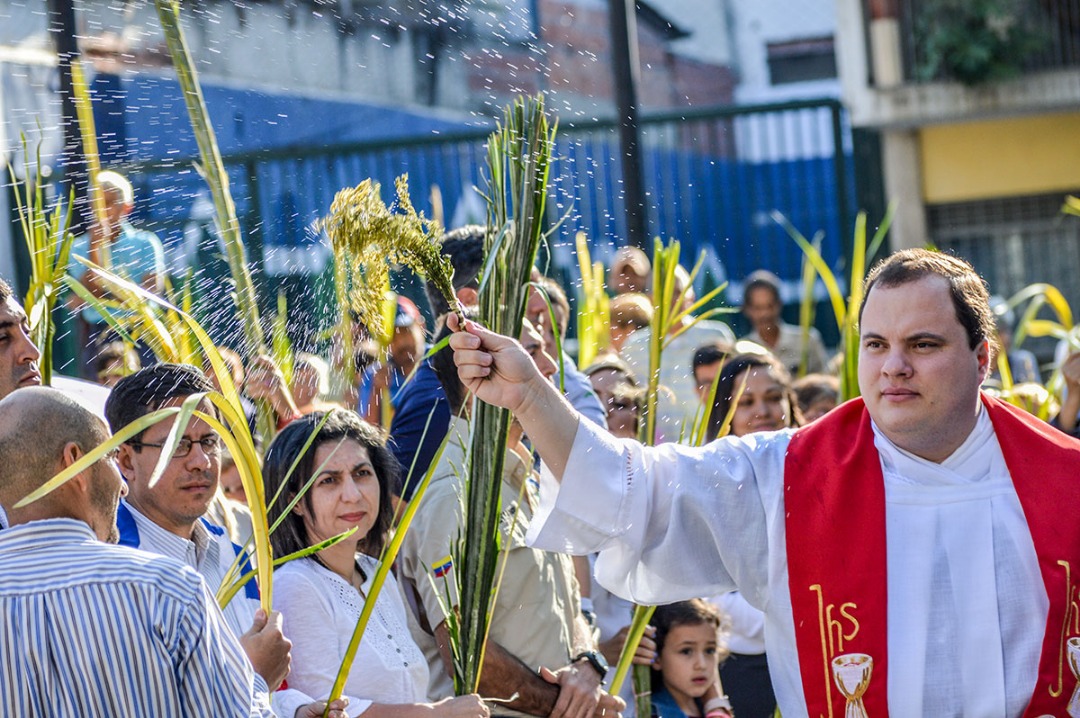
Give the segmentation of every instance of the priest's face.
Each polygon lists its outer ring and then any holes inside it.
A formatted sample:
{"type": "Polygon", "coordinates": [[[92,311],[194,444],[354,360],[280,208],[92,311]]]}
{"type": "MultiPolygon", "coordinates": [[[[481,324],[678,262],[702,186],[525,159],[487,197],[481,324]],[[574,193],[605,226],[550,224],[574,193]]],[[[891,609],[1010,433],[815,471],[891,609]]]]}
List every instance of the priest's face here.
{"type": "Polygon", "coordinates": [[[866,301],[860,325],[859,385],[871,417],[888,438],[901,448],[932,461],[944,461],[967,437],[974,426],[977,413],[979,387],[986,375],[989,362],[989,350],[985,341],[974,349],[970,348],[968,335],[958,319],[946,278],[932,275],[902,285],[889,287],[874,285],[866,301]]]}

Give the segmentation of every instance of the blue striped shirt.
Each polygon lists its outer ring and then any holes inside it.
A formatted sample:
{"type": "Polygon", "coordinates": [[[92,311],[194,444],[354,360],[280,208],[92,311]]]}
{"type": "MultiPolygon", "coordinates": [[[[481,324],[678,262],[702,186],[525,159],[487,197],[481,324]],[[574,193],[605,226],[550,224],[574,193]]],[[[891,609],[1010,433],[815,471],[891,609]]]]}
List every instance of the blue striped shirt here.
{"type": "MultiPolygon", "coordinates": [[[[216,595],[235,557],[242,549],[231,542],[223,529],[203,519],[195,522],[191,539],[185,539],[159,526],[124,500],[118,506],[117,523],[120,533],[120,544],[172,558],[196,570],[203,578],[210,592],[216,595]]],[[[289,689],[270,692],[262,676],[255,674],[256,701],[263,715],[291,718],[299,707],[315,701],[300,691],[289,689]]],[[[257,584],[254,578],[222,610],[226,624],[238,639],[251,627],[260,604],[257,584]]],[[[250,561],[245,558],[241,563],[239,575],[251,570],[250,561]]]]}
{"type": "Polygon", "coordinates": [[[198,573],[176,561],[129,548],[100,543],[85,523],[68,518],[30,522],[0,531],[0,716],[249,716],[253,714],[253,675],[249,662],[221,616],[198,573]]]}

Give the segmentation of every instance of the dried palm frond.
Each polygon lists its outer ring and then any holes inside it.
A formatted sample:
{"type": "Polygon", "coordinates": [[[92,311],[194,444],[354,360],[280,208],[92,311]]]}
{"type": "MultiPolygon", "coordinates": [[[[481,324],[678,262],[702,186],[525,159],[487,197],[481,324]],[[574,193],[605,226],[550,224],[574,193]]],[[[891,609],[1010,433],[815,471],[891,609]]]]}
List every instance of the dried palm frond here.
{"type": "MultiPolygon", "coordinates": [[[[221,391],[204,395],[221,415],[219,419],[196,409],[197,401],[186,402],[177,412],[178,417],[166,441],[161,454],[163,462],[172,455],[173,444],[182,436],[186,422],[193,417],[198,417],[211,426],[224,442],[234,460],[247,496],[253,524],[253,538],[261,604],[268,612],[272,604],[272,579],[273,561],[260,461],[256,451],[254,439],[226,362],[205,330],[190,314],[139,286],[84,259],[79,259],[113,293],[125,293],[175,314],[185,324],[190,335],[195,339],[221,385],[221,391]]],[[[110,318],[107,310],[102,316],[113,325],[119,325],[115,317],[110,318]]],[[[99,448],[90,453],[100,458],[104,455],[99,448]]],[[[68,277],[68,283],[74,290],[78,283],[68,277]]],[[[154,482],[161,469],[159,465],[150,481],[154,482]]]]}
{"type": "Polygon", "coordinates": [[[448,258],[442,254],[440,246],[442,227],[416,210],[409,197],[407,175],[402,175],[395,180],[396,198],[393,206],[387,206],[381,199],[381,184],[368,178],[355,187],[341,189],[335,196],[328,216],[319,224],[327,233],[333,250],[345,272],[351,272],[360,279],[347,284],[351,289],[348,299],[364,324],[371,330],[382,326],[385,290],[389,285],[389,274],[391,265],[402,264],[433,283],[451,307],[459,307],[452,284],[453,268],[448,258]]]}

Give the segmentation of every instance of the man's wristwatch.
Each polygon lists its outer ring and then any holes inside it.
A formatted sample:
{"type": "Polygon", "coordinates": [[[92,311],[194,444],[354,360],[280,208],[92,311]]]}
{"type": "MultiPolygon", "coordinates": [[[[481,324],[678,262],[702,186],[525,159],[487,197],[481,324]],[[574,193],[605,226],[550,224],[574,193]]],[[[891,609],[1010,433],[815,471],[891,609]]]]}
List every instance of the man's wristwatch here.
{"type": "Polygon", "coordinates": [[[579,654],[572,659],[571,663],[576,663],[581,660],[586,660],[599,675],[602,682],[604,680],[609,670],[609,665],[602,653],[595,651],[587,651],[579,654]]]}

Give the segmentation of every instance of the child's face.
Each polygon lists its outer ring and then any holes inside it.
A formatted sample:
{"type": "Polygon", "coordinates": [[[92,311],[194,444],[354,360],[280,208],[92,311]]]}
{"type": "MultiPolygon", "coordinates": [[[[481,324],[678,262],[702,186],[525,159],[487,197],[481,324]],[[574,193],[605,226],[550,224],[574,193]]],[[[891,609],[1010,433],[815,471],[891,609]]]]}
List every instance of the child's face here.
{"type": "Polygon", "coordinates": [[[671,628],[668,632],[656,663],[668,690],[676,701],[702,697],[712,683],[718,681],[717,630],[711,623],[701,623],[692,625],[678,625],[671,628]]]}

